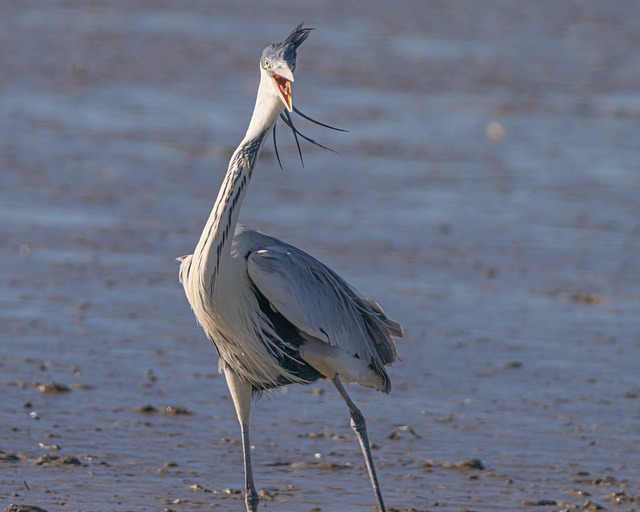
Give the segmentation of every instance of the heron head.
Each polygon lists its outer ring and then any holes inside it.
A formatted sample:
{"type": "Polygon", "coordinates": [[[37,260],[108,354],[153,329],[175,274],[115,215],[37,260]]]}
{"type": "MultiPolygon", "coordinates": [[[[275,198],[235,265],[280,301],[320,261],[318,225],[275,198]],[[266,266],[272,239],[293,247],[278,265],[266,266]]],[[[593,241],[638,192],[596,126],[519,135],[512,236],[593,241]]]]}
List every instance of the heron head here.
{"type": "Polygon", "coordinates": [[[303,28],[302,22],[283,42],[271,44],[265,48],[262,54],[260,64],[262,72],[266,74],[271,81],[275,94],[282,102],[290,113],[293,108],[291,92],[291,84],[294,80],[293,74],[296,64],[296,49],[306,40],[312,28],[303,28]]]}

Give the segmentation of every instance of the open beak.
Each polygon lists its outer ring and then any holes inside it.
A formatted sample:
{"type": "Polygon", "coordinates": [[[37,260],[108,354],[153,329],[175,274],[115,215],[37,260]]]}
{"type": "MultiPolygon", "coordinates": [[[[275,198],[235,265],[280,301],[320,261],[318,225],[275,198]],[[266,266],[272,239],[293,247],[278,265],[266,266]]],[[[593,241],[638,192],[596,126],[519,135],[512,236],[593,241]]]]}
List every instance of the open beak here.
{"type": "Polygon", "coordinates": [[[294,80],[293,75],[289,69],[282,67],[284,68],[272,70],[271,75],[274,81],[280,98],[286,108],[289,112],[293,111],[291,88],[291,84],[294,80]]]}

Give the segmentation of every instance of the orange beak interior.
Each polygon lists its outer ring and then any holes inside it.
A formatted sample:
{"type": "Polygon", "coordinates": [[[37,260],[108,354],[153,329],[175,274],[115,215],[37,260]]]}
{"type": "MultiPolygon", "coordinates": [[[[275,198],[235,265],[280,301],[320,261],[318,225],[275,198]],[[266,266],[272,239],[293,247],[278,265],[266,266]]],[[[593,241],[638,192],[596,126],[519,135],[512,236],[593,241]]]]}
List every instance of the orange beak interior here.
{"type": "Polygon", "coordinates": [[[292,109],[291,82],[288,79],[276,74],[273,74],[273,77],[277,85],[278,90],[283,101],[287,107],[290,112],[292,109]]]}

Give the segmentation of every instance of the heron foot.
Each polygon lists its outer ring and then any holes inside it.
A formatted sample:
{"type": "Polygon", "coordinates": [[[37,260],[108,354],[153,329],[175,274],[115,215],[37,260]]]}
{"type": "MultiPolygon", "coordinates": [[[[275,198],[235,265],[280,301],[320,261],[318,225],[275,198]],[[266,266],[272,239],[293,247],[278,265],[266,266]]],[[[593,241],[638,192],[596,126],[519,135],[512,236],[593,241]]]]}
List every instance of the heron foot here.
{"type": "Polygon", "coordinates": [[[333,378],[334,384],[349,408],[351,419],[351,425],[357,437],[361,447],[377,503],[379,512],[386,512],[386,511],[374,465],[366,428],[366,424],[364,416],[349,397],[338,377],[333,378]]]}
{"type": "Polygon", "coordinates": [[[245,496],[245,501],[247,512],[257,512],[258,508],[259,500],[259,496],[257,492],[254,487],[254,489],[247,489],[245,496]]]}

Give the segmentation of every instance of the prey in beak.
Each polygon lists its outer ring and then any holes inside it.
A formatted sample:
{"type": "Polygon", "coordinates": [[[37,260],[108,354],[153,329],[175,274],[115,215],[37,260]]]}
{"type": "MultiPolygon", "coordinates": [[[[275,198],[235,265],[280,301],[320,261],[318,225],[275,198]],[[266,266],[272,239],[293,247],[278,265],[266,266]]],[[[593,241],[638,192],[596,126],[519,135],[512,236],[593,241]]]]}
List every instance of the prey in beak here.
{"type": "MultiPolygon", "coordinates": [[[[261,59],[261,68],[273,82],[275,94],[285,107],[279,115],[285,125],[292,131],[303,167],[304,163],[299,137],[315,145],[328,150],[333,150],[319,143],[313,139],[301,133],[294,124],[292,114],[296,114],[308,121],[326,128],[339,131],[347,131],[320,122],[303,113],[293,105],[291,85],[294,81],[293,72],[296,67],[296,50],[306,39],[312,29],[303,27],[302,23],[281,43],[276,43],[268,46],[264,49],[261,59]]],[[[273,138],[276,156],[278,163],[282,169],[276,138],[276,124],[273,128],[273,138]]]]}
{"type": "MultiPolygon", "coordinates": [[[[346,130],[329,125],[318,121],[305,114],[297,108],[291,104],[291,107],[280,113],[280,117],[287,127],[289,127],[293,133],[300,158],[302,166],[304,167],[304,161],[298,136],[314,145],[330,151],[336,153],[334,150],[301,133],[294,124],[291,114],[293,112],[310,122],[335,131],[346,132],[346,130]]],[[[283,168],[280,158],[276,137],[276,125],[274,125],[273,132],[273,139],[275,152],[278,163],[281,169],[283,168]]],[[[291,101],[290,90],[290,83],[288,83],[289,89],[289,101],[291,101]]]]}

